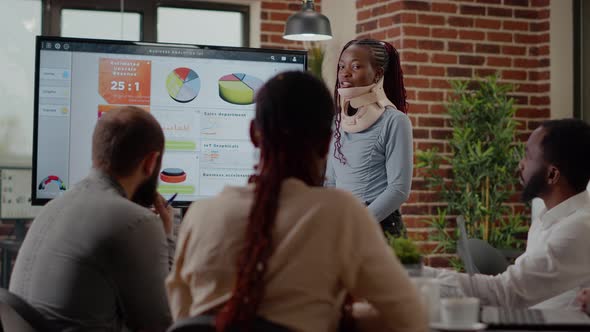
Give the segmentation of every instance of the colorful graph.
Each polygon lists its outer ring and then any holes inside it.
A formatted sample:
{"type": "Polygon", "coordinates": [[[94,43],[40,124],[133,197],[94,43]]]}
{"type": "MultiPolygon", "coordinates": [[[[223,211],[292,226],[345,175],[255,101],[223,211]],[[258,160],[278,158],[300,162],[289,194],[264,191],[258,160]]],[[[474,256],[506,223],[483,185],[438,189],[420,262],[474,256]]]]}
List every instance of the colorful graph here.
{"type": "Polygon", "coordinates": [[[166,88],[171,98],[176,101],[182,103],[187,103],[195,99],[199,93],[201,84],[199,75],[191,69],[184,67],[180,67],[173,70],[168,76],[166,82],[166,88]]]}
{"type": "Polygon", "coordinates": [[[66,189],[65,185],[62,180],[58,177],[54,175],[51,175],[42,180],[38,187],[39,190],[46,190],[48,185],[54,181],[57,185],[60,191],[65,191],[66,189]]]}
{"type": "Polygon", "coordinates": [[[163,182],[172,183],[178,183],[186,181],[187,175],[184,170],[183,170],[179,168],[166,168],[160,172],[160,178],[163,182]]]}
{"type": "Polygon", "coordinates": [[[147,60],[100,58],[99,67],[99,93],[104,99],[106,103],[116,105],[150,105],[151,101],[151,61],[147,60]]]}
{"type": "Polygon", "coordinates": [[[222,99],[232,104],[245,105],[251,104],[254,102],[254,98],[257,92],[263,84],[262,80],[256,77],[242,73],[234,73],[232,74],[226,75],[220,78],[218,82],[219,90],[219,94],[222,99]]]}

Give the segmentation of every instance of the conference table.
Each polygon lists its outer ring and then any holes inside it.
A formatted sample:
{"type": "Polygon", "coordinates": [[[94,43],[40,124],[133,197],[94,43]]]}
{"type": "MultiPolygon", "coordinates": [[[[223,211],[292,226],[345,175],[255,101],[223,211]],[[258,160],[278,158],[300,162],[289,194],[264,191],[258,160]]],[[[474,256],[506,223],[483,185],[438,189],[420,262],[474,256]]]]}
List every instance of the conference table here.
{"type": "MultiPolygon", "coordinates": [[[[575,332],[575,331],[579,332],[580,330],[550,330],[528,329],[486,329],[482,331],[506,332],[535,332],[539,331],[548,332],[575,332]]],[[[445,330],[431,329],[431,332],[469,332],[471,331],[459,330],[445,330]]]]}
{"type": "MultiPolygon", "coordinates": [[[[548,332],[578,332],[582,330],[569,330],[565,329],[559,330],[554,329],[552,330],[527,329],[486,329],[485,330],[481,330],[479,331],[484,331],[505,332],[531,332],[535,331],[535,332],[539,331],[548,332]]],[[[445,330],[431,329],[431,332],[469,332],[471,331],[459,330],[445,330]]]]}

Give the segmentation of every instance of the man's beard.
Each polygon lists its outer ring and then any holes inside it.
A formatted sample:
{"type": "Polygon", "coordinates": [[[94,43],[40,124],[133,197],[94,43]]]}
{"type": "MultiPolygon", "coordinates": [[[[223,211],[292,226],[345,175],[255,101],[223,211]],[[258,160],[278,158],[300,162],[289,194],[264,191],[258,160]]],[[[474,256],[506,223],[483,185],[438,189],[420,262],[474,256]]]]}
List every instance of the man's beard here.
{"type": "Polygon", "coordinates": [[[546,191],[547,187],[545,176],[546,172],[546,168],[541,168],[530,177],[529,181],[524,184],[523,190],[521,194],[521,200],[524,202],[530,202],[533,198],[538,197],[546,191]]]}
{"type": "Polygon", "coordinates": [[[155,199],[158,182],[159,168],[155,168],[154,174],[138,187],[136,191],[131,200],[136,203],[145,207],[149,207],[153,204],[155,199]]]}

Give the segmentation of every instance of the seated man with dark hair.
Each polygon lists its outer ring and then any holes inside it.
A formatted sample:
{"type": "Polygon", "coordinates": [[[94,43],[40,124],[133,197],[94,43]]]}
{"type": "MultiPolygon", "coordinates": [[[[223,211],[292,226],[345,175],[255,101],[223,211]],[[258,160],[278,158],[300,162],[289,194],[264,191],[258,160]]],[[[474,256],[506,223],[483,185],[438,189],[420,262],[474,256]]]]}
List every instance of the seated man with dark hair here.
{"type": "Polygon", "coordinates": [[[61,196],[48,203],[34,221],[19,252],[10,284],[10,290],[26,300],[40,311],[60,331],[121,331],[127,329],[149,331],[164,331],[171,321],[164,285],[164,280],[170,268],[175,244],[170,237],[172,226],[172,209],[165,206],[165,200],[155,191],[164,147],[164,135],[158,122],[147,111],[134,107],[124,107],[107,113],[98,120],[92,139],[92,153],[93,169],[89,175],[61,196]],[[147,208],[151,204],[155,206],[156,214],[147,208]]]}
{"type": "Polygon", "coordinates": [[[572,119],[546,121],[531,134],[526,145],[526,154],[519,164],[520,177],[523,188],[522,197],[525,202],[537,197],[544,201],[546,208],[534,217],[528,235],[526,251],[504,273],[494,276],[459,274],[428,268],[427,273],[437,275],[441,278],[455,277],[464,293],[481,299],[482,304],[509,307],[567,308],[575,305],[576,292],[581,288],[590,286],[590,195],[586,189],[590,178],[590,125],[580,120],[572,119]]]}

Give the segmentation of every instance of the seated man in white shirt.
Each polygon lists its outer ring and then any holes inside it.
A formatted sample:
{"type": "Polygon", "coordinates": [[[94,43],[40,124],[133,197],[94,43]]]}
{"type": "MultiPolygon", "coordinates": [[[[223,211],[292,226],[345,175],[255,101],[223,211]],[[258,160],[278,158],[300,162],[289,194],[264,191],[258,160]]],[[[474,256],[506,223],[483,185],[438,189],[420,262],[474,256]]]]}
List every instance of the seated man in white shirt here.
{"type": "Polygon", "coordinates": [[[465,274],[429,268],[426,273],[447,279],[455,280],[466,295],[480,298],[483,305],[489,305],[509,307],[566,308],[576,306],[575,301],[576,293],[579,289],[590,286],[590,196],[586,189],[590,176],[590,125],[575,119],[546,121],[530,135],[526,145],[526,153],[519,165],[520,177],[523,188],[522,197],[525,202],[537,196],[544,201],[546,208],[534,217],[528,234],[526,251],[503,273],[495,276],[479,275],[470,276],[465,274]]]}

